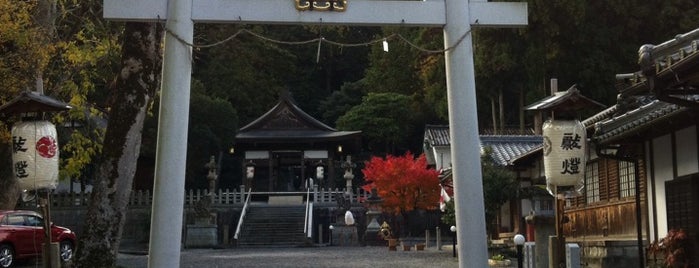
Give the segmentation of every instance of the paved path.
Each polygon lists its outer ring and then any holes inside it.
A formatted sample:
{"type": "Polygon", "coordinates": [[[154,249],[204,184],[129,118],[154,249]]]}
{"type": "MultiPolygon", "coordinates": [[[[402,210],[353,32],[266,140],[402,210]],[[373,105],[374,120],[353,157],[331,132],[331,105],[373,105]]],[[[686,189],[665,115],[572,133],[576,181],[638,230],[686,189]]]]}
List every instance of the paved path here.
{"type": "MultiPolygon", "coordinates": [[[[312,267],[353,268],[358,267],[379,268],[383,267],[392,268],[415,267],[458,267],[458,260],[452,256],[451,247],[444,247],[440,252],[436,247],[428,248],[422,251],[391,251],[385,247],[334,247],[282,248],[242,248],[220,249],[188,249],[181,251],[180,268],[229,267],[312,267]]],[[[131,254],[120,253],[118,257],[118,264],[122,267],[134,268],[147,267],[147,255],[131,254]]]]}

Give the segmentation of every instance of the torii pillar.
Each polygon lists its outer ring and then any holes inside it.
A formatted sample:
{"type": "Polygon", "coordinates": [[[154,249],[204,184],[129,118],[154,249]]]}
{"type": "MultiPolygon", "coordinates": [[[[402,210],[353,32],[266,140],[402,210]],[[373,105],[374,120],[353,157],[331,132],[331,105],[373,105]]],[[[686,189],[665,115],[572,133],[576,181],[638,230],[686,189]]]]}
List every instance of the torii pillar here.
{"type": "MultiPolygon", "coordinates": [[[[488,2],[484,0],[436,0],[414,1],[387,0],[383,1],[367,0],[347,0],[347,5],[340,12],[326,11],[299,11],[292,0],[104,0],[104,18],[117,20],[150,21],[166,18],[165,52],[163,63],[163,75],[156,155],[155,180],[152,212],[149,257],[149,267],[179,267],[184,199],[184,180],[191,72],[191,48],[187,44],[192,42],[194,22],[265,24],[311,24],[373,26],[391,25],[431,27],[444,27],[444,47],[449,49],[445,54],[450,128],[459,258],[459,267],[487,267],[487,249],[477,116],[471,27],[508,27],[523,26],[527,24],[527,2],[488,2]]],[[[300,0],[304,4],[321,0],[300,0]]]]}

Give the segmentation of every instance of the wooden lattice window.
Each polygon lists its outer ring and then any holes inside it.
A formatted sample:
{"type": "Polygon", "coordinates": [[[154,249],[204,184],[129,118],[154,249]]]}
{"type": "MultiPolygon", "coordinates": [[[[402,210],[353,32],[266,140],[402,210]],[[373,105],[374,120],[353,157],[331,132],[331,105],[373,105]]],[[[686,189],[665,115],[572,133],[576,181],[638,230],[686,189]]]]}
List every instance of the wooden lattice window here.
{"type": "Polygon", "coordinates": [[[635,162],[625,161],[619,161],[618,169],[619,179],[619,197],[622,198],[635,196],[635,185],[636,181],[635,166],[635,162]]]}
{"type": "Polygon", "coordinates": [[[600,183],[599,172],[599,163],[595,161],[596,162],[590,162],[586,165],[585,182],[585,188],[586,202],[589,204],[601,201],[600,200],[600,188],[599,181],[600,183]]]}

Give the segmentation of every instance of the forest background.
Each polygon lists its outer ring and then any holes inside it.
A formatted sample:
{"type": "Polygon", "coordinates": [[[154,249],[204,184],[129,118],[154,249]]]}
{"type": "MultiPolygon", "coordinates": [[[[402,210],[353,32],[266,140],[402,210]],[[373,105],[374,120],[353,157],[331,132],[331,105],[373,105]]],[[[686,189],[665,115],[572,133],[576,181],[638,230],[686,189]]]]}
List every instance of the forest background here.
{"type": "MultiPolygon", "coordinates": [[[[205,172],[203,165],[211,154],[222,156],[232,147],[235,130],[260,116],[275,104],[281,91],[289,90],[300,107],[314,117],[341,130],[363,130],[366,155],[398,154],[421,151],[423,130],[426,124],[448,124],[443,54],[443,37],[441,28],[249,25],[196,24],[193,52],[193,78],[188,146],[199,150],[188,150],[187,187],[200,187],[194,178],[205,172]],[[321,37],[338,43],[319,42],[295,43],[321,37]],[[389,52],[384,52],[380,40],[388,36],[389,52]]],[[[554,1],[530,0],[529,5],[529,26],[518,29],[478,29],[473,32],[475,60],[479,127],[483,133],[505,133],[507,128],[526,132],[533,124],[521,108],[548,94],[547,84],[550,78],[558,78],[561,91],[575,84],[582,94],[608,105],[614,105],[616,97],[614,74],[638,70],[636,51],[642,44],[657,44],[699,26],[699,11],[691,8],[693,1],[554,1]]],[[[107,115],[113,104],[113,88],[119,68],[125,23],[102,20],[101,0],[14,1],[0,0],[0,104],[6,103],[23,90],[35,90],[41,86],[45,94],[68,103],[75,108],[52,118],[61,126],[81,126],[77,128],[61,128],[61,179],[90,179],[94,174],[94,162],[98,161],[107,115]]],[[[154,159],[157,127],[157,98],[149,108],[143,131],[141,157],[146,164],[154,159]]],[[[2,166],[10,166],[10,126],[18,119],[5,116],[0,123],[0,149],[2,166]]],[[[11,179],[11,170],[3,167],[0,171],[0,182],[11,179]]],[[[225,187],[226,177],[240,174],[221,174],[225,187]]]]}

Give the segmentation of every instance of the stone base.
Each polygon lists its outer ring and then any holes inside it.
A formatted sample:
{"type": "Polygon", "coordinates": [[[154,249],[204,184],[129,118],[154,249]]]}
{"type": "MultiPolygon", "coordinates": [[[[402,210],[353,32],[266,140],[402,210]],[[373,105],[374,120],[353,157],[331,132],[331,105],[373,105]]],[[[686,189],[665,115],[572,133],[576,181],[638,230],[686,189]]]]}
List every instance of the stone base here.
{"type": "Polygon", "coordinates": [[[303,203],[303,196],[299,195],[295,195],[291,196],[269,196],[268,203],[270,205],[302,205],[303,203]]]}
{"type": "Polygon", "coordinates": [[[187,225],[186,229],[185,248],[209,248],[216,247],[218,243],[217,232],[217,225],[212,224],[206,225],[201,225],[196,224],[192,225],[187,225]]]}
{"type": "Polygon", "coordinates": [[[387,244],[386,240],[378,233],[380,229],[368,228],[367,229],[364,235],[364,243],[368,246],[386,246],[387,244]]]}
{"type": "Polygon", "coordinates": [[[332,232],[332,239],[333,245],[342,246],[359,246],[359,243],[356,226],[338,225],[340,226],[334,226],[334,230],[332,232]]]}

